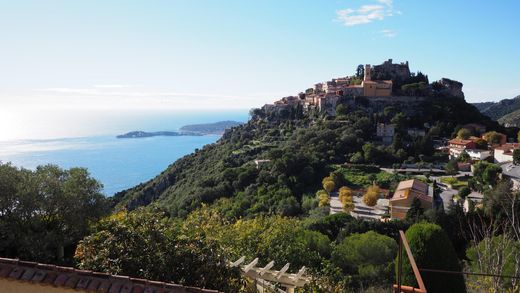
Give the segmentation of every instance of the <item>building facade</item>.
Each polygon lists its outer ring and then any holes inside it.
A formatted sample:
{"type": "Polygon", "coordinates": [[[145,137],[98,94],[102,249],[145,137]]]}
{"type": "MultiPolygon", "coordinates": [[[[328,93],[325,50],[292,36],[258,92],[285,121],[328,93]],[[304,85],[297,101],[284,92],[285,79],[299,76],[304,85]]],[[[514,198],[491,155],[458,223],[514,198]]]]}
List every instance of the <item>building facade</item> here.
{"type": "Polygon", "coordinates": [[[421,202],[421,206],[424,210],[432,208],[433,202],[433,198],[430,192],[429,186],[425,183],[416,179],[410,179],[412,180],[401,181],[398,185],[394,194],[390,200],[390,212],[391,218],[396,219],[405,219],[407,213],[411,206],[413,202],[416,197],[421,202]]]}

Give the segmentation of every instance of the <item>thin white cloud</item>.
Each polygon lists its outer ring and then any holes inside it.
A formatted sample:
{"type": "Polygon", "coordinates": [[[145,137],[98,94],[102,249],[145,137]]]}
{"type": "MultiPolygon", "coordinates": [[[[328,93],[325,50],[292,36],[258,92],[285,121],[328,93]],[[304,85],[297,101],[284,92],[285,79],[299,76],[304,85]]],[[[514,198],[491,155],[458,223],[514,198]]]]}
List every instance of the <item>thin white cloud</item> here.
{"type": "Polygon", "coordinates": [[[4,99],[3,105],[17,106],[23,99],[23,104],[29,104],[39,109],[43,109],[49,106],[53,109],[164,109],[245,109],[259,106],[276,100],[280,97],[289,95],[286,93],[248,93],[244,94],[236,93],[213,93],[182,91],[158,90],[147,90],[136,87],[127,88],[105,87],[97,87],[92,86],[83,88],[59,87],[36,89],[24,97],[7,96],[0,93],[0,100],[4,99]]]}
{"type": "Polygon", "coordinates": [[[385,37],[389,38],[393,38],[397,36],[397,33],[394,31],[390,29],[385,29],[378,32],[385,37]]]}
{"type": "Polygon", "coordinates": [[[378,0],[376,1],[382,4],[384,4],[390,7],[392,7],[393,3],[393,0],[378,0]]]}
{"type": "Polygon", "coordinates": [[[385,17],[394,16],[393,0],[377,0],[377,4],[371,4],[363,5],[356,9],[350,8],[342,9],[336,11],[336,20],[346,26],[353,26],[370,23],[377,20],[382,21],[385,17]]]}
{"type": "Polygon", "coordinates": [[[94,88],[127,88],[131,87],[131,85],[121,84],[102,84],[100,85],[93,85],[94,88]]]}

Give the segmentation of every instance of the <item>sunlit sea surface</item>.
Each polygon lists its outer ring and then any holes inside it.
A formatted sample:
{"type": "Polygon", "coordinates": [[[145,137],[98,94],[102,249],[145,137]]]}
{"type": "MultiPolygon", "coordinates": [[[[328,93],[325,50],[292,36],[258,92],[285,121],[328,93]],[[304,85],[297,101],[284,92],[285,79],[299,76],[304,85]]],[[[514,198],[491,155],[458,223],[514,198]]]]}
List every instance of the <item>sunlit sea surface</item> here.
{"type": "Polygon", "coordinates": [[[221,137],[217,135],[193,136],[155,137],[132,139],[117,139],[114,135],[136,130],[154,131],[165,130],[176,130],[187,124],[215,122],[225,120],[232,120],[244,122],[248,119],[247,111],[228,111],[230,112],[179,113],[152,115],[128,116],[126,126],[121,116],[117,122],[121,130],[117,131],[112,130],[114,134],[93,135],[81,137],[72,137],[53,139],[31,139],[0,141],[0,159],[3,163],[10,162],[16,166],[33,169],[39,165],[54,164],[64,168],[77,167],[86,167],[92,175],[104,185],[104,193],[109,196],[119,191],[129,188],[146,181],[156,176],[177,159],[192,152],[196,149],[215,142],[221,137]]]}

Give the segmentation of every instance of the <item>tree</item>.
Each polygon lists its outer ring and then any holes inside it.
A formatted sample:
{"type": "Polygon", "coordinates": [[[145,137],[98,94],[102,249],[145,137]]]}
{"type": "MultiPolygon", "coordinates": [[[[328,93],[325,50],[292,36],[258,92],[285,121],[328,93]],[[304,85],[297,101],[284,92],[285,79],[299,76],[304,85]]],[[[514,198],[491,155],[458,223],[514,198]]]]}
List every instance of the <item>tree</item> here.
{"type": "Polygon", "coordinates": [[[513,162],[515,165],[519,165],[520,163],[520,149],[514,149],[513,154],[513,162]]]}
{"type": "Polygon", "coordinates": [[[496,145],[500,144],[504,135],[499,133],[495,131],[491,131],[486,133],[483,135],[484,140],[485,140],[489,143],[487,144],[496,145]]]}
{"type": "MultiPolygon", "coordinates": [[[[487,237],[481,240],[478,244],[468,248],[467,253],[471,270],[479,272],[485,272],[490,274],[514,276],[519,274],[518,269],[519,269],[518,262],[520,258],[520,242],[515,241],[506,235],[498,235],[500,236],[487,237]]],[[[513,279],[494,277],[486,277],[482,278],[468,277],[469,286],[476,290],[483,289],[489,292],[504,292],[499,290],[510,289],[513,293],[514,284],[518,282],[513,279]]]]}
{"type": "MultiPolygon", "coordinates": [[[[428,269],[437,269],[455,271],[461,271],[462,269],[452,244],[445,232],[440,226],[429,223],[418,223],[413,225],[407,230],[405,234],[416,263],[419,268],[428,269]]],[[[466,292],[465,282],[462,275],[444,274],[421,272],[422,277],[428,292],[436,293],[437,292],[466,292]]],[[[403,284],[418,287],[408,259],[405,254],[403,258],[402,273],[403,284]]]]}
{"type": "Polygon", "coordinates": [[[19,169],[8,164],[0,164],[0,235],[2,235],[0,243],[0,254],[4,256],[42,262],[72,264],[72,252],[77,242],[88,233],[89,223],[97,220],[108,212],[109,202],[101,193],[102,185],[90,176],[85,168],[72,168],[66,171],[54,165],[38,166],[35,171],[19,169]]]}
{"type": "Polygon", "coordinates": [[[352,201],[352,190],[349,188],[345,186],[344,186],[339,189],[339,199],[342,203],[350,198],[350,201],[352,201]]]}
{"type": "Polygon", "coordinates": [[[329,196],[327,192],[324,190],[319,190],[316,194],[317,198],[318,196],[319,207],[322,207],[329,206],[330,202],[329,196]]]}
{"type": "Polygon", "coordinates": [[[264,265],[271,260],[275,260],[276,264],[276,269],[280,269],[285,263],[290,263],[294,271],[302,266],[317,268],[321,266],[324,260],[330,258],[331,251],[330,242],[327,236],[317,231],[312,231],[304,229],[299,220],[292,218],[287,218],[278,216],[264,217],[260,216],[252,219],[240,220],[231,224],[227,224],[216,229],[217,235],[214,236],[234,260],[244,255],[248,260],[252,260],[258,257],[264,265]]]}
{"type": "Polygon", "coordinates": [[[380,192],[380,188],[377,186],[369,186],[367,189],[367,190],[363,197],[363,201],[366,205],[370,206],[374,206],[377,204],[377,200],[379,199],[380,192]]]}
{"type": "Polygon", "coordinates": [[[467,152],[465,151],[464,151],[459,155],[458,160],[460,162],[468,162],[472,159],[471,158],[467,152]]]}
{"type": "Polygon", "coordinates": [[[354,282],[360,283],[361,287],[379,284],[384,285],[389,283],[388,280],[392,278],[392,269],[391,265],[397,254],[397,244],[395,240],[387,236],[379,234],[373,231],[370,231],[362,234],[353,234],[347,237],[338,245],[334,249],[332,253],[332,262],[341,269],[344,274],[349,274],[354,276],[354,282]]]}
{"type": "Polygon", "coordinates": [[[419,217],[423,215],[424,211],[424,210],[422,207],[421,202],[418,198],[414,198],[411,205],[409,210],[407,211],[406,218],[415,222],[419,220],[419,217]]]}
{"type": "Polygon", "coordinates": [[[335,188],[335,184],[332,178],[328,177],[326,177],[322,182],[324,190],[328,193],[330,194],[335,188]]]}
{"type": "Polygon", "coordinates": [[[458,173],[458,164],[457,160],[452,159],[446,164],[445,169],[446,173],[449,175],[453,175],[458,173]]]}
{"type": "Polygon", "coordinates": [[[360,152],[355,152],[350,158],[350,162],[355,163],[353,164],[358,164],[363,163],[364,159],[363,154],[360,152]]]}
{"type": "Polygon", "coordinates": [[[482,182],[487,185],[494,186],[498,183],[499,177],[502,171],[502,169],[499,165],[495,164],[487,164],[487,165],[482,174],[482,182]]]}
{"type": "Polygon", "coordinates": [[[336,106],[336,115],[339,116],[343,116],[348,114],[348,110],[347,106],[346,106],[342,104],[338,104],[340,105],[336,106]]]}
{"type": "Polygon", "coordinates": [[[470,188],[466,186],[464,186],[459,190],[458,195],[462,198],[460,199],[465,199],[471,192],[470,188]]]}
{"type": "Polygon", "coordinates": [[[360,79],[363,79],[364,77],[364,66],[361,64],[357,66],[356,73],[356,77],[360,79]]]}
{"type": "Polygon", "coordinates": [[[342,203],[343,211],[348,214],[354,210],[355,209],[355,205],[352,200],[353,199],[351,199],[346,201],[342,203]]]}
{"type": "Polygon", "coordinates": [[[475,143],[477,149],[486,150],[488,149],[488,142],[485,140],[480,138],[476,140],[475,143]]]}
{"type": "Polygon", "coordinates": [[[457,138],[467,140],[472,134],[470,130],[465,128],[461,128],[457,133],[457,138]]]}
{"type": "MultiPolygon", "coordinates": [[[[204,233],[195,233],[189,230],[185,230],[161,212],[140,209],[129,213],[123,212],[113,215],[101,221],[93,227],[93,233],[82,240],[76,250],[75,257],[80,268],[102,272],[163,281],[192,286],[216,289],[227,292],[238,290],[240,278],[239,271],[228,266],[226,254],[215,240],[208,239],[204,233]]],[[[201,232],[200,228],[195,231],[201,232]]]]}
{"type": "Polygon", "coordinates": [[[364,160],[367,162],[377,162],[379,158],[379,153],[376,147],[371,143],[367,143],[362,146],[364,156],[364,160]]]}
{"type": "Polygon", "coordinates": [[[406,126],[407,121],[407,117],[404,113],[400,112],[396,114],[395,114],[393,118],[391,119],[391,123],[395,125],[397,129],[401,130],[405,128],[406,126]]]}

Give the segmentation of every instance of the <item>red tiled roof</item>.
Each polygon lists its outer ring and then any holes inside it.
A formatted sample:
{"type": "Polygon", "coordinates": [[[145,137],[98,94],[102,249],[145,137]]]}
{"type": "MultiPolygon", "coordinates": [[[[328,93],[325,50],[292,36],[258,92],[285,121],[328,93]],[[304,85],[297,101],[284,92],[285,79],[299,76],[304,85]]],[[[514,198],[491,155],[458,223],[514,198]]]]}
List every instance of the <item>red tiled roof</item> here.
{"type": "Polygon", "coordinates": [[[507,151],[516,149],[520,148],[520,143],[507,143],[500,146],[496,147],[493,149],[503,150],[507,151]]]}
{"type": "Polygon", "coordinates": [[[177,284],[133,278],[126,276],[113,275],[90,271],[33,262],[21,261],[14,259],[0,258],[0,279],[6,279],[14,281],[28,282],[34,285],[61,287],[85,291],[112,293],[181,293],[215,293],[219,291],[177,285],[177,284]]]}
{"type": "Polygon", "coordinates": [[[456,139],[452,139],[447,142],[450,144],[465,145],[469,144],[473,142],[472,140],[466,140],[455,138],[456,139]]]}

